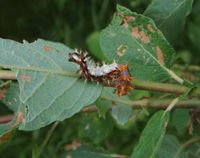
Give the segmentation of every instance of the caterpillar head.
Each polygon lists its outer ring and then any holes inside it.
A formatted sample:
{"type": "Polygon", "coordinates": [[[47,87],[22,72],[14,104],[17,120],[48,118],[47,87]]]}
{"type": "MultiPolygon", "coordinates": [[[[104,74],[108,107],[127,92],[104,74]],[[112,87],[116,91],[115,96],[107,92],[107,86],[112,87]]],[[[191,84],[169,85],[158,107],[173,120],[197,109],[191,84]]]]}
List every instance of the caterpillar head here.
{"type": "Polygon", "coordinates": [[[75,49],[75,51],[71,53],[68,54],[69,58],[67,59],[71,62],[74,62],[79,64],[80,63],[85,61],[88,56],[88,53],[86,52],[84,52],[80,50],[75,49]]]}
{"type": "Polygon", "coordinates": [[[69,56],[68,61],[72,62],[79,63],[82,61],[82,55],[80,53],[74,52],[73,53],[69,53],[69,56]]]}

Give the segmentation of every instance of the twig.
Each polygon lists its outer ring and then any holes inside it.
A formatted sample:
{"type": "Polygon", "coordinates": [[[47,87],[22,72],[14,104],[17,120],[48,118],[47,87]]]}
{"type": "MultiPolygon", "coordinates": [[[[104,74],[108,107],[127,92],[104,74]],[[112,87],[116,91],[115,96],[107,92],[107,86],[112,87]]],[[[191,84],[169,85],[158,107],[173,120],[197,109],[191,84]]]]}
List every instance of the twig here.
{"type": "Polygon", "coordinates": [[[1,70],[0,73],[0,79],[14,80],[16,80],[16,74],[11,71],[5,70],[1,70]]]}
{"type": "MultiPolygon", "coordinates": [[[[136,79],[135,78],[132,82],[133,85],[135,89],[139,90],[143,90],[159,92],[175,94],[179,94],[177,95],[183,94],[187,92],[189,88],[185,86],[181,85],[174,84],[162,83],[147,81],[140,80],[136,79]]],[[[0,72],[0,79],[11,79],[16,80],[16,76],[14,72],[2,70],[0,72]],[[8,76],[5,74],[9,74],[8,76]],[[9,78],[6,78],[7,77],[9,78]]],[[[54,73],[62,75],[68,75],[72,77],[78,77],[78,75],[74,73],[66,72],[56,72],[52,71],[51,73],[54,73]]],[[[193,90],[193,92],[189,95],[194,96],[200,96],[200,88],[197,88],[193,90]]],[[[44,71],[46,70],[42,70],[40,71],[44,71]]]]}
{"type": "Polygon", "coordinates": [[[4,87],[8,85],[13,81],[9,80],[5,82],[3,82],[0,86],[0,88],[4,87]]]}
{"type": "Polygon", "coordinates": [[[12,114],[8,115],[2,116],[0,118],[0,124],[9,122],[10,121],[14,118],[14,115],[12,114]]]}
{"type": "MultiPolygon", "coordinates": [[[[108,96],[101,96],[101,100],[102,99],[110,100],[117,103],[122,103],[131,107],[134,109],[140,109],[145,107],[147,108],[162,109],[166,109],[172,101],[171,99],[151,100],[153,99],[144,99],[136,101],[126,100],[119,99],[107,97],[108,96]]],[[[200,107],[200,100],[195,99],[191,99],[191,100],[182,101],[178,101],[175,105],[176,108],[195,108],[200,107]]],[[[98,110],[95,105],[91,105],[93,106],[89,106],[82,109],[81,112],[86,113],[97,112],[98,110]]],[[[15,115],[5,115],[0,117],[0,124],[3,123],[11,121],[14,116],[15,115]]]]}
{"type": "Polygon", "coordinates": [[[187,147],[192,144],[197,142],[200,141],[200,137],[195,137],[191,139],[186,142],[180,146],[180,147],[173,158],[178,158],[180,153],[187,147]]]}
{"type": "MultiPolygon", "coordinates": [[[[186,93],[189,89],[188,87],[181,85],[174,84],[162,83],[148,81],[144,81],[135,79],[132,82],[132,83],[135,89],[142,90],[152,91],[161,92],[167,93],[178,94],[178,95],[186,93]]],[[[193,96],[200,96],[200,88],[196,88],[190,95],[193,96]]]]}
{"type": "Polygon", "coordinates": [[[173,68],[178,69],[184,71],[196,72],[200,72],[200,66],[194,65],[184,66],[184,67],[180,65],[175,64],[174,66],[173,64],[173,68]]]}
{"type": "MultiPolygon", "coordinates": [[[[133,108],[136,109],[145,108],[143,107],[158,109],[166,109],[172,101],[172,99],[164,99],[158,100],[148,99],[144,99],[136,101],[126,100],[119,99],[107,97],[108,96],[103,96],[100,98],[123,104],[128,105],[133,108]]],[[[178,108],[195,108],[200,107],[200,100],[194,99],[190,99],[192,100],[178,101],[175,105],[175,107],[178,108]]],[[[91,110],[94,111],[94,109],[91,110]]]]}
{"type": "Polygon", "coordinates": [[[47,133],[47,134],[43,142],[40,147],[38,155],[38,158],[39,158],[43,151],[48,142],[49,142],[50,138],[52,135],[55,129],[59,123],[60,122],[55,122],[47,133]]]}

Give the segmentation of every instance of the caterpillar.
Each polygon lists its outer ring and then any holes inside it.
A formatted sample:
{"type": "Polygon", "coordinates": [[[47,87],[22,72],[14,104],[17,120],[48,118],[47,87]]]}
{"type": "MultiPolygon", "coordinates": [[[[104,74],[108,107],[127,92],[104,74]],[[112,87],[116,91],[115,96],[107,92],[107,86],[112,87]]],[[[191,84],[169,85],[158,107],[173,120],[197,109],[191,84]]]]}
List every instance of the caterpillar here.
{"type": "Polygon", "coordinates": [[[112,64],[99,63],[95,62],[88,54],[89,53],[85,52],[76,49],[73,53],[69,53],[69,59],[68,57],[69,62],[73,62],[79,65],[79,72],[81,76],[82,77],[87,80],[91,81],[95,81],[103,83],[104,85],[114,87],[116,92],[118,96],[126,95],[129,91],[133,89],[133,87],[131,83],[132,79],[132,78],[128,69],[128,65],[126,64],[119,65],[114,60],[112,64]]]}

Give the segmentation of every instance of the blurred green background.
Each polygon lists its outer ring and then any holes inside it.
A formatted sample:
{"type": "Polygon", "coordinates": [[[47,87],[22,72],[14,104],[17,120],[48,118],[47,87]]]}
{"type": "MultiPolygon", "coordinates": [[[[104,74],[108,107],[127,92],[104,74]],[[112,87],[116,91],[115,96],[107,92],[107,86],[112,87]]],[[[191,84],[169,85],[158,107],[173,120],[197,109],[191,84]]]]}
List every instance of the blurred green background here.
{"type": "Polygon", "coordinates": [[[17,0],[0,0],[0,36],[4,38],[9,38],[14,40],[21,41],[25,39],[29,41],[32,41],[38,38],[42,38],[54,41],[59,41],[64,43],[72,47],[85,47],[87,38],[92,32],[101,30],[103,28],[108,24],[111,19],[113,14],[115,11],[115,7],[117,3],[124,5],[138,12],[143,12],[146,5],[151,1],[147,0],[142,1],[140,0],[75,0],[77,1],[69,0],[17,0]]]}

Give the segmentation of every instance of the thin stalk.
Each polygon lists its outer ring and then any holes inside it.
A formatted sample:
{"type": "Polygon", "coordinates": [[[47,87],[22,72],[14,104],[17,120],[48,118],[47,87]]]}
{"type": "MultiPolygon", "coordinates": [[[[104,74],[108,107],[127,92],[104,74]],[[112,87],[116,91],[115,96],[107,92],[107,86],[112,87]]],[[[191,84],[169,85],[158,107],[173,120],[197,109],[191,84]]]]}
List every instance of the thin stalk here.
{"type": "MultiPolygon", "coordinates": [[[[176,94],[180,95],[186,93],[189,89],[188,87],[181,85],[174,84],[162,83],[147,81],[140,80],[134,79],[132,82],[133,85],[135,89],[142,90],[152,91],[168,93],[176,94]]],[[[194,89],[190,95],[193,96],[200,96],[200,88],[195,88],[197,89],[194,89]]]]}
{"type": "Polygon", "coordinates": [[[180,147],[173,158],[178,158],[179,157],[181,152],[186,148],[192,144],[196,143],[196,142],[200,141],[200,137],[195,137],[191,139],[186,142],[180,146],[180,147]]]}
{"type": "MultiPolygon", "coordinates": [[[[144,99],[135,101],[127,100],[118,99],[112,98],[106,96],[102,96],[99,98],[112,101],[116,103],[122,103],[129,106],[134,109],[141,109],[145,107],[147,108],[160,109],[165,109],[169,106],[172,101],[171,99],[163,99],[159,100],[149,99],[144,99]]],[[[177,102],[174,106],[174,107],[179,108],[196,108],[200,107],[200,100],[194,99],[189,99],[191,100],[187,100],[183,101],[183,100],[177,102]]],[[[96,106],[97,105],[91,105],[93,106],[89,106],[82,109],[81,112],[86,113],[97,112],[98,110],[96,106]]],[[[0,117],[0,124],[11,121],[14,116],[15,115],[6,115],[0,117]]]]}
{"type": "Polygon", "coordinates": [[[175,64],[174,66],[173,64],[173,68],[178,69],[182,71],[186,71],[195,72],[200,72],[200,66],[194,65],[183,66],[175,64]]]}
{"type": "Polygon", "coordinates": [[[0,88],[2,88],[8,85],[13,81],[9,80],[5,82],[3,82],[0,86],[0,88]]]}
{"type": "Polygon", "coordinates": [[[59,123],[60,122],[55,122],[47,133],[47,134],[43,142],[40,147],[38,157],[39,158],[43,151],[45,147],[48,143],[55,129],[59,123]]]}
{"type": "MultiPolygon", "coordinates": [[[[159,92],[167,93],[176,94],[180,95],[186,93],[189,89],[189,88],[183,85],[171,84],[167,83],[163,83],[148,81],[146,81],[135,79],[132,81],[132,85],[133,85],[135,89],[139,90],[143,90],[159,92]]],[[[71,72],[60,71],[41,69],[36,70],[34,69],[30,69],[30,70],[42,72],[50,73],[67,76],[72,77],[78,77],[79,75],[75,73],[71,72]]],[[[11,79],[16,80],[16,76],[14,72],[9,71],[5,70],[1,70],[0,73],[0,79],[11,79]],[[7,75],[8,74],[10,75],[7,75]],[[13,77],[10,77],[11,76],[13,77]]],[[[196,88],[191,92],[190,96],[195,96],[200,97],[200,88],[196,88]]]]}

